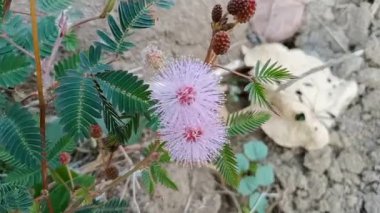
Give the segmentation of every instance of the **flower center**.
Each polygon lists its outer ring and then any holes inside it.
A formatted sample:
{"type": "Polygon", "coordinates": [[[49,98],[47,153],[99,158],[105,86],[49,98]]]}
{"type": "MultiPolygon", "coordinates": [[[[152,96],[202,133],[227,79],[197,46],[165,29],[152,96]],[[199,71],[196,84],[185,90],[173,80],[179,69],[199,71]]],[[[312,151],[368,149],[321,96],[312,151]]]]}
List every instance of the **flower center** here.
{"type": "Polygon", "coordinates": [[[196,93],[193,87],[189,86],[186,86],[181,88],[175,93],[177,94],[177,98],[180,104],[185,105],[190,105],[195,101],[195,97],[196,93]]]}
{"type": "Polygon", "coordinates": [[[195,143],[202,135],[203,133],[201,129],[199,128],[186,128],[184,134],[184,136],[187,142],[191,143],[195,143]]]}

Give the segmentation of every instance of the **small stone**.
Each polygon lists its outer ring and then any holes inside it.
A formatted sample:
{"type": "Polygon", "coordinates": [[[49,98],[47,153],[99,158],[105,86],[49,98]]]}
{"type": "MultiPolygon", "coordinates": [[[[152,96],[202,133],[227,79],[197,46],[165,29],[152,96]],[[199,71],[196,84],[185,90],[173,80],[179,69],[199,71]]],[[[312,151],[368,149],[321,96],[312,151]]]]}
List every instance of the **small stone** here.
{"type": "Polygon", "coordinates": [[[368,2],[364,2],[360,4],[360,8],[352,4],[348,8],[348,25],[347,35],[350,40],[350,43],[354,45],[361,45],[365,44],[368,39],[369,29],[369,28],[371,21],[371,6],[368,2]]]}
{"type": "Polygon", "coordinates": [[[346,197],[346,203],[348,207],[353,207],[357,206],[357,204],[359,200],[356,196],[350,195],[346,197]]]}
{"type": "Polygon", "coordinates": [[[351,172],[355,174],[359,174],[365,167],[366,166],[365,163],[359,153],[352,151],[343,151],[339,156],[337,160],[341,169],[344,170],[351,172]]]}
{"type": "Polygon", "coordinates": [[[374,193],[370,193],[370,194],[365,195],[364,199],[365,203],[365,208],[366,212],[370,213],[374,213],[379,211],[380,209],[380,195],[378,195],[374,193]]]}
{"type": "Polygon", "coordinates": [[[304,166],[311,170],[316,172],[319,174],[321,174],[329,168],[331,164],[332,153],[332,149],[329,147],[322,148],[324,149],[313,151],[309,151],[306,155],[304,159],[304,166]]]}
{"type": "Polygon", "coordinates": [[[328,170],[328,177],[332,180],[337,182],[341,182],[343,178],[343,175],[340,168],[338,163],[335,161],[334,161],[331,166],[328,170]]]}
{"type": "Polygon", "coordinates": [[[380,175],[377,173],[373,171],[367,170],[362,173],[362,179],[363,181],[368,183],[373,182],[379,182],[380,180],[380,175]]]}
{"type": "MultiPolygon", "coordinates": [[[[367,86],[374,88],[380,88],[380,69],[374,68],[366,68],[368,69],[364,69],[358,72],[358,74],[356,78],[358,82],[366,85],[367,86]]],[[[380,49],[379,50],[380,52],[380,49]]]]}
{"type": "Polygon", "coordinates": [[[372,115],[369,113],[364,113],[363,115],[362,113],[362,118],[364,121],[368,121],[372,119],[372,115]]]}
{"type": "Polygon", "coordinates": [[[325,175],[321,175],[313,172],[308,177],[307,175],[308,185],[308,189],[310,193],[310,198],[313,199],[320,199],[322,196],[326,191],[328,183],[328,181],[325,175]]]}

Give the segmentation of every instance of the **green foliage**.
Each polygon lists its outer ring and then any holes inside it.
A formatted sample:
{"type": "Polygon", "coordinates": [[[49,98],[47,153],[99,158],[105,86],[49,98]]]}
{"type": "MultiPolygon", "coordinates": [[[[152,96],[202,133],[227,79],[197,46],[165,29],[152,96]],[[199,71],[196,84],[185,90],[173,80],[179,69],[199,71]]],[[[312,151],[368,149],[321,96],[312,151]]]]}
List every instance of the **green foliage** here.
{"type": "Polygon", "coordinates": [[[64,136],[56,143],[52,147],[48,147],[48,157],[47,155],[50,164],[51,164],[58,161],[59,155],[60,153],[65,152],[71,153],[75,148],[76,146],[76,144],[74,140],[68,136],[64,136]]]}
{"type": "Polygon", "coordinates": [[[273,167],[270,165],[259,165],[256,171],[255,177],[257,184],[261,185],[262,186],[268,186],[272,184],[273,184],[274,180],[274,174],[273,167]]]}
{"type": "Polygon", "coordinates": [[[141,176],[142,182],[144,186],[150,194],[153,194],[155,189],[155,183],[151,176],[150,171],[146,170],[144,170],[143,172],[142,170],[141,176]]]}
{"type": "Polygon", "coordinates": [[[111,199],[113,200],[110,200],[105,203],[101,203],[85,206],[77,210],[76,213],[108,213],[106,212],[113,213],[122,213],[127,212],[128,206],[128,202],[124,200],[115,199],[111,199]]]}
{"type": "Polygon", "coordinates": [[[60,118],[60,122],[63,126],[64,130],[71,136],[75,138],[82,137],[89,137],[90,126],[96,123],[96,119],[101,117],[101,108],[100,99],[97,93],[94,82],[90,79],[79,76],[74,73],[70,73],[70,74],[59,79],[60,86],[56,90],[57,95],[56,104],[56,108],[60,118]]]}
{"type": "Polygon", "coordinates": [[[108,22],[113,38],[109,36],[103,31],[96,31],[102,42],[96,42],[106,50],[112,52],[121,53],[133,47],[134,47],[133,43],[126,41],[127,37],[132,34],[132,29],[142,29],[151,27],[154,25],[155,21],[149,9],[151,7],[155,5],[167,9],[174,5],[173,1],[167,0],[142,0],[141,1],[129,0],[120,2],[118,9],[119,17],[119,24],[113,16],[108,16],[108,22]]]}
{"type": "MultiPolygon", "coordinates": [[[[59,30],[56,24],[56,17],[50,16],[48,16],[41,19],[40,20],[38,24],[39,34],[39,42],[41,54],[42,57],[47,57],[51,55],[53,47],[58,36],[59,30]]],[[[75,33],[70,33],[66,35],[65,36],[63,40],[63,47],[64,47],[66,51],[75,51],[77,43],[75,33]]]]}
{"type": "Polygon", "coordinates": [[[88,54],[82,52],[81,54],[80,52],[80,65],[82,69],[86,72],[95,73],[101,72],[111,68],[110,66],[105,64],[99,63],[101,56],[101,48],[100,46],[96,46],[98,47],[91,46],[89,50],[88,54]]]}
{"type": "Polygon", "coordinates": [[[12,183],[21,185],[25,186],[29,186],[29,187],[39,183],[42,181],[41,175],[41,171],[40,167],[28,168],[24,168],[20,167],[10,172],[5,179],[6,182],[8,183],[12,183]]]}
{"type": "Polygon", "coordinates": [[[0,147],[3,147],[7,152],[13,156],[15,160],[27,166],[31,167],[39,165],[41,149],[40,142],[40,138],[39,129],[31,114],[25,109],[17,105],[15,105],[6,110],[6,116],[0,116],[0,147]]]}
{"type": "Polygon", "coordinates": [[[266,158],[268,154],[268,148],[263,142],[259,141],[252,141],[245,144],[244,145],[244,153],[250,160],[255,161],[262,160],[266,158]]]}
{"type": "Polygon", "coordinates": [[[170,162],[170,157],[168,153],[164,148],[164,143],[159,144],[158,148],[156,148],[156,143],[153,143],[144,150],[144,155],[148,156],[154,152],[157,152],[160,156],[158,160],[150,165],[150,167],[142,171],[141,175],[141,179],[144,186],[150,194],[154,194],[155,187],[157,184],[161,184],[166,187],[174,190],[178,190],[178,188],[171,178],[169,176],[167,172],[162,166],[162,164],[170,162]]]}
{"type": "Polygon", "coordinates": [[[236,187],[239,183],[239,172],[238,170],[236,157],[231,147],[227,144],[226,143],[220,153],[220,155],[216,162],[216,166],[219,172],[226,182],[230,185],[236,187]]]}
{"type": "Polygon", "coordinates": [[[109,71],[105,72],[96,74],[97,80],[99,84],[107,99],[111,100],[112,105],[118,108],[121,112],[129,114],[140,113],[145,113],[151,105],[150,96],[149,86],[145,84],[143,80],[139,80],[138,77],[132,74],[125,71],[109,71]]]}
{"type": "Polygon", "coordinates": [[[80,59],[79,54],[74,54],[70,56],[63,59],[57,63],[56,63],[54,67],[55,73],[56,78],[59,78],[65,76],[68,72],[73,71],[77,71],[77,67],[78,68],[80,63],[80,59]]]}
{"type": "Polygon", "coordinates": [[[268,60],[264,65],[262,68],[260,65],[260,61],[257,62],[255,68],[255,76],[256,80],[262,83],[271,84],[275,83],[277,81],[285,80],[289,79],[293,77],[289,71],[285,68],[279,65],[277,65],[277,62],[271,64],[271,60],[268,60]]]}
{"type": "Polygon", "coordinates": [[[266,93],[265,92],[265,88],[261,83],[257,82],[252,82],[248,84],[247,85],[244,89],[244,91],[249,92],[249,100],[250,100],[262,107],[266,107],[269,106],[269,102],[268,102],[266,93]]]}
{"type": "Polygon", "coordinates": [[[252,194],[249,199],[249,205],[251,209],[255,208],[255,211],[256,209],[258,213],[265,213],[268,206],[268,201],[264,194],[261,194],[257,192],[256,192],[252,194]]]}
{"type": "Polygon", "coordinates": [[[65,35],[65,36],[62,43],[65,50],[70,51],[68,52],[73,52],[77,49],[79,41],[77,35],[74,31],[73,31],[69,33],[65,35]]]}
{"type": "Polygon", "coordinates": [[[254,176],[245,176],[247,177],[243,177],[240,182],[238,188],[238,192],[243,195],[246,196],[250,194],[255,191],[258,187],[258,185],[254,176]]]}
{"type": "MultiPolygon", "coordinates": [[[[0,23],[0,34],[4,34],[6,35],[13,41],[20,46],[28,50],[32,48],[30,28],[28,25],[24,24],[24,20],[21,16],[17,15],[9,14],[9,12],[7,16],[3,21],[3,23],[0,23]]],[[[12,45],[7,41],[4,39],[0,39],[0,55],[8,53],[9,54],[13,53],[14,54],[18,53],[19,54],[23,53],[12,45]]]]}
{"type": "Polygon", "coordinates": [[[0,86],[5,87],[11,87],[19,84],[25,81],[29,76],[31,72],[30,62],[27,60],[29,59],[24,56],[19,56],[11,54],[8,54],[4,55],[0,55],[0,86]]]}
{"type": "Polygon", "coordinates": [[[240,173],[242,173],[248,170],[250,165],[249,161],[245,155],[241,153],[240,153],[236,155],[237,162],[237,166],[239,170],[240,173]]]}
{"type": "Polygon", "coordinates": [[[264,84],[272,84],[278,81],[286,80],[294,77],[291,74],[287,69],[277,65],[277,62],[271,64],[269,59],[262,68],[260,65],[260,61],[258,61],[255,67],[255,73],[252,79],[252,82],[247,85],[244,90],[249,92],[249,99],[255,103],[262,107],[270,107],[269,103],[267,99],[264,84]]]}
{"type": "Polygon", "coordinates": [[[168,176],[167,171],[162,168],[159,164],[155,163],[150,167],[150,171],[152,178],[154,182],[157,182],[169,188],[174,190],[178,190],[177,186],[176,185],[168,176]]]}
{"type": "Polygon", "coordinates": [[[27,212],[28,210],[32,205],[32,199],[27,189],[23,186],[7,183],[1,183],[0,181],[0,212],[10,212],[19,210],[20,211],[27,212]]]}
{"type": "Polygon", "coordinates": [[[38,9],[46,13],[51,14],[56,14],[65,9],[69,7],[73,1],[74,0],[38,0],[38,9]]]}
{"type": "Polygon", "coordinates": [[[237,154],[238,162],[239,167],[242,174],[244,175],[239,184],[238,191],[241,195],[246,196],[250,195],[249,201],[249,205],[251,209],[251,212],[255,212],[264,213],[268,205],[267,197],[265,197],[265,193],[261,194],[257,191],[258,188],[263,186],[267,187],[274,183],[275,180],[273,168],[271,165],[264,165],[256,161],[265,159],[268,153],[268,148],[263,142],[259,141],[252,141],[245,144],[244,147],[244,154],[237,154]],[[255,161],[250,163],[249,164],[249,160],[255,161]]]}
{"type": "Polygon", "coordinates": [[[229,128],[228,131],[230,137],[238,135],[243,135],[254,131],[267,121],[269,120],[270,116],[268,113],[260,112],[252,112],[246,111],[248,112],[238,112],[230,114],[227,119],[227,124],[229,128]]]}

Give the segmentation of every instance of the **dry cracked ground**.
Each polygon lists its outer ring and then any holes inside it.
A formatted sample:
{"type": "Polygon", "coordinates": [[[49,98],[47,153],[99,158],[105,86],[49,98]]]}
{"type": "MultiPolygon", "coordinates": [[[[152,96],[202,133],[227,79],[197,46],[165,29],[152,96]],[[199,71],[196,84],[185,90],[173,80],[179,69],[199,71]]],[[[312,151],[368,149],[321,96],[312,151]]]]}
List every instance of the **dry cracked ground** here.
{"type": "MultiPolygon", "coordinates": [[[[302,27],[290,43],[293,47],[301,49],[324,60],[340,57],[345,54],[359,50],[365,50],[364,56],[352,58],[332,67],[333,73],[340,77],[357,81],[360,85],[360,95],[337,120],[335,127],[330,130],[331,143],[320,151],[308,152],[302,149],[292,149],[282,148],[267,140],[270,147],[270,155],[269,160],[275,167],[279,197],[274,212],[305,213],[329,212],[334,213],[380,213],[380,43],[380,12],[372,13],[376,0],[310,0],[307,4],[302,27]]],[[[170,11],[157,11],[159,19],[155,28],[136,33],[132,38],[139,45],[134,50],[124,55],[122,60],[116,65],[126,69],[141,67],[140,50],[152,41],[169,55],[174,56],[191,55],[197,57],[204,57],[210,36],[209,23],[209,12],[215,3],[226,4],[227,0],[177,0],[176,6],[170,11]]],[[[198,213],[237,212],[231,199],[223,193],[212,172],[207,168],[190,170],[173,164],[169,169],[175,180],[179,182],[180,192],[174,192],[159,188],[156,196],[152,198],[146,197],[143,189],[138,192],[138,202],[142,212],[162,212],[175,213],[184,211],[198,213]]],[[[242,43],[250,45],[247,36],[250,31],[248,26],[239,26],[233,37],[234,43],[232,52],[220,59],[223,64],[241,56],[239,48],[242,43]]],[[[81,46],[87,46],[97,38],[95,32],[97,27],[107,28],[101,20],[80,29],[80,37],[86,40],[81,46]]],[[[84,16],[92,16],[98,10],[104,1],[74,1],[85,11],[84,16]]],[[[233,143],[242,145],[244,141],[233,141],[233,143]]]]}

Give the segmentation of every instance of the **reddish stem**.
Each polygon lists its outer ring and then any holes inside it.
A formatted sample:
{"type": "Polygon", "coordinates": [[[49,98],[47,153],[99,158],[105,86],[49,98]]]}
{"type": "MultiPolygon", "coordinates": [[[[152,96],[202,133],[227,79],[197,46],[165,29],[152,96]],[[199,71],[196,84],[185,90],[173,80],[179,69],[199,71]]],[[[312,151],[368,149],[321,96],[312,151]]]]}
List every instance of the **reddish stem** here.
{"type": "Polygon", "coordinates": [[[49,212],[53,213],[54,211],[51,201],[49,198],[48,185],[47,173],[48,169],[47,161],[46,144],[46,119],[45,121],[46,113],[46,109],[43,91],[43,85],[42,70],[40,54],[38,35],[38,25],[36,5],[36,0],[30,0],[30,9],[32,30],[34,51],[34,57],[36,66],[37,80],[37,87],[39,104],[40,112],[40,124],[41,146],[41,168],[43,188],[43,192],[46,193],[46,198],[48,206],[49,212]]]}

